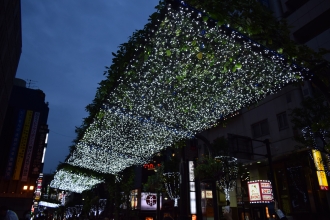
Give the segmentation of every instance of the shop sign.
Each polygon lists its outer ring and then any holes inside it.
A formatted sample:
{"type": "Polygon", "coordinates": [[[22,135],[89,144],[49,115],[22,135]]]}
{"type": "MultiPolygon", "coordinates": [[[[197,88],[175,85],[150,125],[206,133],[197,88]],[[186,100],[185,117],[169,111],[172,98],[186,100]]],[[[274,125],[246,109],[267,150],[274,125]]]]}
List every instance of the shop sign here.
{"type": "Polygon", "coordinates": [[[205,192],[206,198],[211,198],[209,199],[213,198],[212,191],[210,190],[206,190],[205,192]]]}
{"type": "Polygon", "coordinates": [[[189,168],[189,181],[191,182],[195,180],[194,171],[194,162],[193,161],[189,161],[188,170],[189,168]]]}
{"type": "Polygon", "coordinates": [[[273,201],[273,196],[271,182],[267,180],[257,180],[253,181],[248,181],[248,183],[249,199],[250,203],[268,203],[273,201]]]}
{"type": "Polygon", "coordinates": [[[158,164],[148,163],[149,164],[144,164],[143,167],[148,170],[155,170],[156,167],[160,167],[162,165],[158,164]]]}
{"type": "Polygon", "coordinates": [[[188,164],[189,179],[190,187],[190,214],[195,214],[197,213],[196,204],[196,199],[195,184],[194,167],[194,161],[189,161],[188,164]]]}
{"type": "Polygon", "coordinates": [[[329,190],[328,185],[327,178],[324,170],[324,166],[321,154],[319,150],[312,150],[314,162],[315,164],[319,185],[321,190],[329,190]]]}
{"type": "MultiPolygon", "coordinates": [[[[151,193],[141,192],[141,210],[157,210],[157,194],[155,193],[151,193]]],[[[159,200],[160,202],[160,208],[162,207],[162,203],[161,202],[162,198],[161,195],[159,200]]]]}

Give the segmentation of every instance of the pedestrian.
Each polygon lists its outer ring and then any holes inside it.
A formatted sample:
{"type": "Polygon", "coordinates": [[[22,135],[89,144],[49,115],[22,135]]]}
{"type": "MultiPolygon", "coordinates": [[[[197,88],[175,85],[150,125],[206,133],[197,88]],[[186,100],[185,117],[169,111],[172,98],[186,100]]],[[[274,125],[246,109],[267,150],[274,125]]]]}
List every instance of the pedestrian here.
{"type": "Polygon", "coordinates": [[[17,215],[14,211],[10,210],[5,206],[0,206],[0,219],[3,220],[19,220],[17,215]]]}
{"type": "Polygon", "coordinates": [[[226,203],[228,204],[223,208],[223,215],[226,220],[232,220],[232,212],[230,206],[230,202],[228,199],[226,203]]]}

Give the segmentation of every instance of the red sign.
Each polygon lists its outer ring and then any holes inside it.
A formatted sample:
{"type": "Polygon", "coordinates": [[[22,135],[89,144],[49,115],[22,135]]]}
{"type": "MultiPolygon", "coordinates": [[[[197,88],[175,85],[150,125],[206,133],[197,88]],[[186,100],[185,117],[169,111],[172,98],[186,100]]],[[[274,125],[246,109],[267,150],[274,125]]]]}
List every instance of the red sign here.
{"type": "Polygon", "coordinates": [[[158,164],[148,163],[149,164],[144,164],[143,167],[149,170],[155,170],[156,166],[160,167],[161,165],[162,164],[158,164]]]}
{"type": "Polygon", "coordinates": [[[250,203],[268,203],[273,201],[273,196],[271,182],[267,180],[257,180],[253,181],[249,181],[248,183],[249,197],[250,203]]]}

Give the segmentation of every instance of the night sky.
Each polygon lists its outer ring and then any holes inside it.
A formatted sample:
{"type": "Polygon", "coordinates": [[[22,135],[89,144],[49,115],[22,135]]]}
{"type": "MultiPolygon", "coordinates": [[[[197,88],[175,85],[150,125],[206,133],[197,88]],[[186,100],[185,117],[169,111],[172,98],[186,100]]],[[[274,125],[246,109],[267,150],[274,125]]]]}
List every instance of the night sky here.
{"type": "Polygon", "coordinates": [[[21,0],[22,18],[22,35],[23,41],[22,52],[16,77],[27,81],[27,86],[33,89],[40,89],[44,91],[50,110],[48,119],[49,133],[48,145],[45,160],[44,173],[54,172],[59,162],[63,162],[69,151],[69,147],[76,137],[75,128],[81,125],[83,119],[89,115],[84,108],[93,101],[99,82],[104,79],[105,66],[110,66],[112,62],[112,52],[116,52],[120,44],[125,43],[135,30],[142,29],[147,22],[150,15],[156,11],[155,7],[159,0],[97,0],[93,1],[87,0],[21,0]]]}

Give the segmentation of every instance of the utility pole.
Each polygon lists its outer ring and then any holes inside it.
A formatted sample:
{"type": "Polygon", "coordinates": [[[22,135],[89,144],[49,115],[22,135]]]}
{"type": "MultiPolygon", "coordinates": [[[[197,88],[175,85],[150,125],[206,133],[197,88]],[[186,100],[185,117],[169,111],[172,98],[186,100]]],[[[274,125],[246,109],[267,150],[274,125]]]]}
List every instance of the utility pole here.
{"type": "Polygon", "coordinates": [[[261,140],[251,139],[253,141],[264,143],[266,146],[266,155],[257,154],[253,153],[255,155],[263,156],[267,157],[268,161],[269,170],[270,174],[269,176],[272,186],[273,195],[274,199],[274,208],[277,200],[278,202],[278,197],[277,188],[275,180],[275,174],[273,168],[272,158],[270,146],[270,142],[269,139],[266,139],[262,141],[261,140]]]}
{"type": "MultiPolygon", "coordinates": [[[[212,199],[213,205],[212,203],[214,210],[214,220],[219,220],[218,202],[218,200],[217,195],[218,197],[216,182],[215,180],[211,180],[212,196],[213,197],[212,199]]],[[[209,152],[209,156],[211,157],[215,156],[212,154],[215,152],[213,152],[211,144],[208,139],[203,136],[199,134],[196,134],[195,137],[204,142],[209,152]]],[[[200,184],[200,181],[198,181],[198,184],[200,184]]],[[[200,203],[200,202],[201,201],[197,202],[200,203]]],[[[200,209],[200,208],[201,207],[197,208],[200,209]]]]}
{"type": "Polygon", "coordinates": [[[253,155],[254,155],[266,157],[268,161],[269,171],[269,178],[271,182],[272,186],[273,195],[274,199],[274,208],[276,202],[279,198],[278,197],[277,186],[275,180],[275,175],[273,167],[272,156],[270,147],[270,143],[269,139],[261,140],[253,139],[249,137],[242,136],[231,134],[234,139],[241,138],[245,140],[248,140],[258,142],[265,144],[266,148],[266,154],[261,154],[253,153],[253,151],[252,151],[248,154],[253,155]]]}

